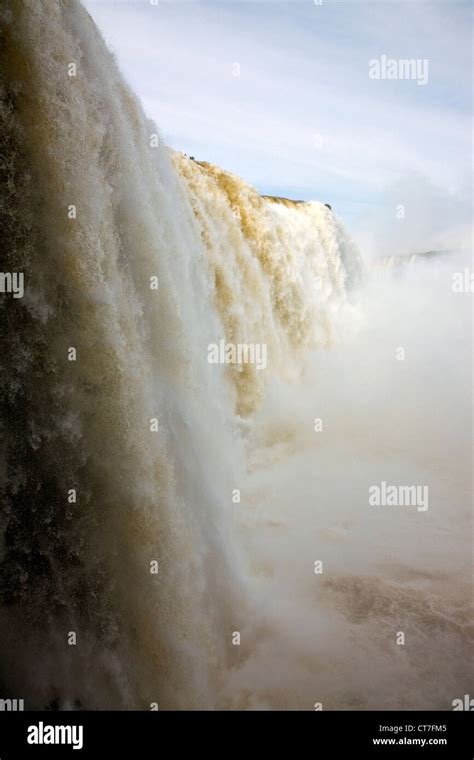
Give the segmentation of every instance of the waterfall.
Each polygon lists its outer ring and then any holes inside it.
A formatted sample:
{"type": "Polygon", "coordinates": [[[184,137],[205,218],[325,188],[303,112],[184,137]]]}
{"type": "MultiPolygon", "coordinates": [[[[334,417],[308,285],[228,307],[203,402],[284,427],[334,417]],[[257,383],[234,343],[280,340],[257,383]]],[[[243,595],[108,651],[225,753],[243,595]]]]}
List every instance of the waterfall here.
{"type": "MultiPolygon", "coordinates": [[[[414,605],[418,616],[428,615],[448,651],[463,645],[463,613],[454,599],[450,614],[425,600],[418,585],[428,581],[420,567],[407,571],[408,559],[383,581],[353,547],[373,518],[350,511],[363,485],[347,486],[352,464],[343,443],[331,444],[332,436],[359,438],[347,396],[335,379],[359,383],[363,407],[369,403],[361,369],[347,370],[361,346],[343,353],[368,322],[359,295],[366,286],[366,266],[340,220],[324,204],[263,197],[241,179],[206,162],[195,161],[166,147],[156,125],[146,117],[89,15],[76,0],[5,0],[1,12],[1,192],[2,272],[24,274],[24,297],[1,294],[1,434],[2,508],[0,680],[4,695],[24,696],[27,708],[100,709],[194,709],[310,706],[322,695],[333,708],[371,705],[363,680],[368,647],[381,623],[396,610],[395,629],[404,624],[401,610],[414,605]],[[357,650],[351,686],[330,675],[334,667],[350,668],[349,640],[357,650]],[[313,428],[313,417],[329,417],[328,448],[321,448],[313,428]],[[316,591],[313,560],[323,559],[329,576],[316,591]],[[299,575],[297,523],[309,574],[299,575]],[[328,401],[334,388],[339,388],[339,415],[328,401]],[[271,675],[288,656],[282,683],[271,675]],[[278,559],[287,552],[286,574],[279,576],[278,559]],[[415,573],[413,587],[400,586],[406,573],[415,573]],[[312,660],[305,635],[317,639],[312,660]],[[314,510],[314,477],[321,497],[314,510]],[[334,566],[339,550],[344,555],[343,568],[334,566]],[[279,588],[287,601],[277,612],[279,588]],[[341,487],[331,494],[330,478],[341,487]],[[338,467],[329,457],[341,453],[338,467]],[[280,532],[286,524],[288,545],[280,532]],[[217,361],[208,359],[215,345],[217,361]]],[[[395,671],[397,654],[379,642],[380,682],[395,671]]],[[[415,688],[412,703],[393,682],[386,698],[387,706],[424,703],[415,688]]],[[[462,683],[455,672],[445,689],[462,683]]],[[[458,459],[460,481],[464,484],[464,463],[458,459]]]]}

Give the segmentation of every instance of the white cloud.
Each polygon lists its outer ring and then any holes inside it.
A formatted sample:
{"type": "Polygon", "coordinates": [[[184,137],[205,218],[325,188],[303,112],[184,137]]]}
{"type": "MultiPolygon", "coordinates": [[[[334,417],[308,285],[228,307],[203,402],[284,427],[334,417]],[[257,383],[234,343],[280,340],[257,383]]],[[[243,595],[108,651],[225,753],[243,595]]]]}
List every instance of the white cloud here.
{"type": "Polygon", "coordinates": [[[144,1],[112,3],[89,0],[85,3],[116,55],[123,71],[150,116],[156,121],[170,145],[235,171],[263,191],[278,192],[332,201],[345,216],[355,218],[362,203],[375,206],[386,202],[386,189],[408,177],[419,176],[449,195],[463,187],[466,162],[470,155],[470,58],[469,5],[462,3],[327,3],[316,7],[312,2],[284,3],[161,2],[155,7],[144,1]],[[429,63],[429,82],[424,88],[413,81],[376,81],[368,79],[368,61],[383,54],[396,58],[426,58],[429,63]],[[233,77],[233,63],[240,63],[240,77],[233,77]],[[321,147],[315,147],[315,134],[321,135],[321,147]]]}

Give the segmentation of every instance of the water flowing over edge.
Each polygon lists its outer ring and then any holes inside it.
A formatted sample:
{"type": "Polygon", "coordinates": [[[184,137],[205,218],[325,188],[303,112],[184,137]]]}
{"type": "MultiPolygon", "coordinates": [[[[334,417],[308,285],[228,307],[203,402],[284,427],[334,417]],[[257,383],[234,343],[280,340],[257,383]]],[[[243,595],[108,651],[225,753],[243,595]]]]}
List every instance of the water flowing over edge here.
{"type": "MultiPolygon", "coordinates": [[[[279,696],[253,701],[243,685],[229,697],[228,674],[245,673],[246,652],[231,645],[233,632],[245,630],[259,597],[248,593],[246,561],[239,548],[231,494],[263,463],[256,420],[272,383],[297,384],[307,371],[307,357],[338,343],[340,321],[358,321],[353,294],[364,278],[364,264],[340,221],[322,203],[295,204],[264,199],[242,180],[205,162],[199,163],[168,149],[124,82],[90,17],[77,2],[10,0],[2,8],[1,91],[3,271],[25,272],[25,298],[2,301],[2,445],[4,545],[1,570],[2,598],[2,681],[13,695],[27,688],[30,707],[43,707],[58,701],[62,707],[148,708],[153,701],[168,709],[284,705],[279,696]],[[209,345],[265,345],[267,364],[209,364],[209,345]],[[71,632],[77,636],[77,647],[67,646],[71,632]],[[69,76],[69,63],[76,63],[76,75],[69,76]]],[[[333,582],[334,599],[378,597],[394,605],[388,589],[351,577],[333,582]]],[[[265,451],[278,458],[285,435],[265,451]]],[[[354,703],[351,695],[340,698],[345,707],[354,703]]],[[[454,625],[464,626],[464,611],[454,625]]]]}

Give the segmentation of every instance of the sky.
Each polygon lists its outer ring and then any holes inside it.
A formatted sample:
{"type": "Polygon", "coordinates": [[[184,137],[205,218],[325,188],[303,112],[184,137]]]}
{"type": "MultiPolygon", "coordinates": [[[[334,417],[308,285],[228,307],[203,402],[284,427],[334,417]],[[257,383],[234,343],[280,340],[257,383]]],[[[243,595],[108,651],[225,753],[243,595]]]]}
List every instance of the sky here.
{"type": "Polygon", "coordinates": [[[472,5],[454,0],[370,2],[319,0],[247,0],[231,1],[154,0],[83,0],[117,59],[124,76],[171,147],[220,166],[244,178],[262,193],[330,203],[351,229],[357,241],[376,252],[400,253],[437,247],[447,248],[469,243],[472,202],[472,56],[471,51],[472,5]],[[381,61],[383,55],[392,60],[415,59],[427,74],[425,85],[415,79],[374,79],[369,76],[370,61],[381,61]]]}

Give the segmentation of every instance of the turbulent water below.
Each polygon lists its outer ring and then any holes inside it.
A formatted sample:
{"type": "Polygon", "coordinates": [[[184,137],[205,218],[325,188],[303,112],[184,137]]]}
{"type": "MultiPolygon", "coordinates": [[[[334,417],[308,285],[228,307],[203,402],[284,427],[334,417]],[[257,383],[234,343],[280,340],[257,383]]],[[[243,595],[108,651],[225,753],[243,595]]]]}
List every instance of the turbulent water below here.
{"type": "Polygon", "coordinates": [[[76,0],[5,0],[0,11],[0,138],[2,273],[24,273],[24,298],[0,293],[1,414],[0,697],[24,698],[26,708],[171,709],[447,709],[468,691],[473,678],[468,649],[472,644],[471,565],[472,331],[470,293],[452,291],[452,275],[470,265],[464,253],[417,261],[409,266],[372,267],[363,260],[337,216],[322,204],[264,198],[237,176],[169,150],[125,83],[92,20],[76,0]],[[428,489],[429,503],[398,505],[369,503],[370,489],[381,484],[428,489]],[[209,361],[212,346],[237,347],[259,347],[261,363],[209,361]]]}

